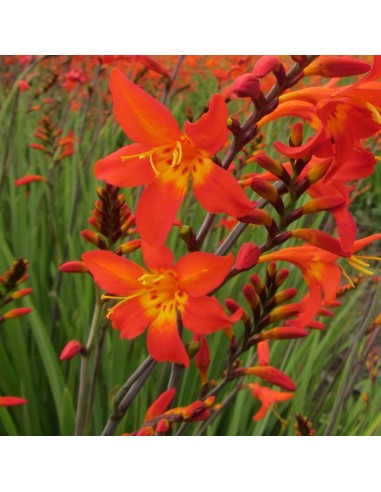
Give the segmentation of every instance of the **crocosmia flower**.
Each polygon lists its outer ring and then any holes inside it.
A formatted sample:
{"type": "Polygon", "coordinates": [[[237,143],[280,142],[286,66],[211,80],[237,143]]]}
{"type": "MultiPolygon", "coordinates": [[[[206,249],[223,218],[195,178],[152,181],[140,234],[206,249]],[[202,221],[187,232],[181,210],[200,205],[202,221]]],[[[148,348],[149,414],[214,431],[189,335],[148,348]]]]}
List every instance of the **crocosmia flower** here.
{"type": "Polygon", "coordinates": [[[142,185],[147,185],[141,196],[136,209],[136,225],[143,240],[149,244],[158,246],[163,244],[174,221],[178,210],[188,190],[190,177],[193,183],[193,191],[197,199],[206,210],[212,213],[226,213],[234,217],[246,216],[253,207],[243,190],[234,177],[212,161],[211,157],[224,146],[228,138],[227,117],[227,108],[221,95],[215,94],[210,101],[209,110],[195,123],[186,122],[183,134],[168,108],[123,76],[119,70],[115,69],[111,72],[110,83],[115,118],[128,137],[136,143],[126,146],[97,162],[95,168],[96,177],[119,187],[132,187],[142,185]]]}
{"type": "Polygon", "coordinates": [[[194,333],[209,334],[219,329],[227,328],[240,319],[242,313],[238,312],[231,316],[227,315],[215,297],[205,295],[219,286],[230,270],[233,264],[233,256],[220,257],[210,253],[198,252],[188,253],[175,264],[172,252],[165,246],[156,248],[143,244],[142,250],[147,269],[129,260],[107,251],[101,250],[88,252],[83,255],[83,261],[98,285],[112,295],[107,295],[103,298],[118,300],[117,304],[109,310],[108,315],[114,328],[120,330],[122,338],[132,339],[143,333],[148,326],[147,344],[149,353],[155,360],[181,363],[188,366],[189,359],[178,332],[178,315],[180,315],[183,325],[194,333]]]}

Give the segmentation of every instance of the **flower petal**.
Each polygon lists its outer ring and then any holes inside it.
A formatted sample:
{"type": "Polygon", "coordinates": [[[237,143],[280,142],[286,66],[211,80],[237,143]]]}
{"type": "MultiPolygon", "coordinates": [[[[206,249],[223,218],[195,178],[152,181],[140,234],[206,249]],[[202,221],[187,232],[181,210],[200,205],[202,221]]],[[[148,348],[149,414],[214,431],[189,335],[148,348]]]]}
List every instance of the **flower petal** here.
{"type": "Polygon", "coordinates": [[[174,388],[170,388],[161,394],[151,405],[148,409],[146,413],[144,419],[144,423],[162,414],[166,411],[168,407],[171,403],[175,395],[176,389],[174,388]]]}
{"type": "Polygon", "coordinates": [[[129,299],[123,302],[112,311],[110,318],[113,328],[121,331],[120,338],[132,339],[144,332],[150,321],[149,317],[147,315],[146,311],[142,305],[139,296],[135,298],[129,299]]]}
{"type": "Polygon", "coordinates": [[[202,296],[197,298],[189,297],[185,305],[181,316],[184,326],[195,333],[204,334],[209,334],[214,332],[219,329],[224,329],[229,327],[241,318],[242,310],[238,310],[231,316],[227,315],[215,297],[202,296]]]}
{"type": "Polygon", "coordinates": [[[121,295],[128,295],[142,287],[138,279],[146,272],[142,267],[131,261],[108,251],[99,250],[83,253],[82,258],[87,268],[93,276],[96,283],[103,289],[114,294],[121,295]]]}
{"type": "Polygon", "coordinates": [[[203,159],[199,166],[193,164],[193,188],[196,198],[207,211],[215,214],[220,213],[225,213],[234,217],[240,217],[249,214],[253,206],[243,190],[235,178],[227,171],[215,164],[209,159],[203,159]]]}
{"type": "Polygon", "coordinates": [[[211,155],[214,155],[225,143],[228,137],[228,130],[227,123],[228,113],[224,98],[219,94],[215,94],[210,101],[208,112],[204,113],[196,123],[185,122],[185,132],[191,139],[197,148],[205,150],[211,155]]]}
{"type": "Polygon", "coordinates": [[[118,69],[113,69],[110,76],[110,88],[113,99],[113,108],[116,120],[129,138],[139,143],[153,147],[175,142],[180,138],[181,133],[177,123],[170,111],[162,104],[151,96],[141,88],[127,79],[118,69]]]}
{"type": "Polygon", "coordinates": [[[145,263],[150,270],[170,269],[174,269],[174,257],[172,251],[168,247],[164,246],[159,247],[151,246],[147,243],[143,242],[141,247],[144,260],[145,263]]]}
{"type": "Polygon", "coordinates": [[[158,362],[169,362],[180,363],[187,367],[189,364],[189,359],[178,332],[176,310],[172,309],[169,313],[167,309],[164,313],[163,308],[169,304],[164,304],[161,309],[160,313],[157,317],[151,324],[148,331],[147,344],[148,350],[151,356],[158,362]]]}
{"type": "Polygon", "coordinates": [[[147,185],[140,198],[136,210],[136,225],[142,240],[151,245],[163,245],[174,221],[178,210],[188,189],[188,176],[186,173],[182,174],[178,169],[171,168],[164,173],[154,178],[152,182],[147,185]]]}
{"type": "Polygon", "coordinates": [[[229,272],[233,265],[234,259],[232,253],[225,257],[215,255],[211,253],[197,252],[193,252],[182,257],[175,266],[179,278],[178,282],[179,288],[192,296],[202,296],[219,286],[229,272]]]}
{"type": "Polygon", "coordinates": [[[150,163],[149,157],[139,158],[139,155],[147,151],[149,148],[140,144],[134,144],[126,146],[96,162],[94,170],[96,177],[100,180],[104,180],[109,183],[121,187],[132,187],[146,184],[152,180],[155,176],[154,172],[150,163]],[[128,159],[122,159],[128,156],[135,156],[128,159]]]}

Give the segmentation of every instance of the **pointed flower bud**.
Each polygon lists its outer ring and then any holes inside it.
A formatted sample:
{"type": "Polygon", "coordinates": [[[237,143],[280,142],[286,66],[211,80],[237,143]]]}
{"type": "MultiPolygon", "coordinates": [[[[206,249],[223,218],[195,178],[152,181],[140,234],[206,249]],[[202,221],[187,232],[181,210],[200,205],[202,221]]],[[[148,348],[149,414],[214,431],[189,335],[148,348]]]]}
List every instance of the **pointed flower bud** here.
{"type": "Polygon", "coordinates": [[[245,298],[251,307],[254,309],[258,308],[260,304],[260,300],[258,295],[256,291],[253,286],[249,284],[245,284],[242,290],[245,298]]]}
{"type": "Polygon", "coordinates": [[[279,194],[277,190],[272,183],[258,177],[254,177],[250,184],[251,188],[262,197],[272,203],[276,203],[280,198],[279,194]]]}
{"type": "Polygon", "coordinates": [[[257,274],[252,274],[250,277],[250,281],[254,287],[256,291],[259,295],[261,297],[264,295],[266,295],[266,288],[264,284],[260,278],[257,274]]]}
{"type": "Polygon", "coordinates": [[[297,147],[302,145],[303,139],[303,124],[299,122],[293,125],[289,141],[290,146],[293,147],[297,147]]]}
{"type": "Polygon", "coordinates": [[[259,95],[260,91],[259,79],[252,73],[247,73],[236,78],[233,84],[232,91],[236,93],[239,98],[246,98],[246,97],[254,99],[259,95]]]}
{"type": "Polygon", "coordinates": [[[252,72],[256,77],[263,78],[269,73],[273,71],[278,69],[280,64],[278,56],[267,55],[263,56],[258,60],[253,69],[252,72]]]}
{"type": "Polygon", "coordinates": [[[21,289],[15,292],[10,296],[12,300],[21,298],[26,296],[27,295],[28,295],[34,290],[30,288],[23,288],[25,289],[21,289]]]}
{"type": "Polygon", "coordinates": [[[200,343],[200,347],[194,358],[195,364],[200,374],[201,378],[202,384],[206,384],[208,380],[208,371],[210,363],[210,354],[208,344],[205,336],[196,334],[194,337],[194,340],[200,343]]]}
{"type": "Polygon", "coordinates": [[[278,162],[268,156],[264,152],[260,152],[255,158],[255,160],[261,167],[286,183],[290,183],[291,179],[289,175],[282,165],[278,162]]]}
{"type": "Polygon", "coordinates": [[[7,312],[3,315],[0,318],[0,323],[6,320],[24,316],[30,313],[33,310],[30,308],[16,308],[7,312]]]}
{"type": "Polygon", "coordinates": [[[275,282],[274,283],[277,288],[279,288],[285,281],[288,278],[289,274],[289,270],[285,268],[283,268],[279,270],[275,278],[275,282]]]}
{"type": "Polygon", "coordinates": [[[260,254],[260,248],[256,244],[252,243],[244,243],[239,250],[237,254],[235,265],[235,269],[242,271],[250,269],[256,265],[258,261],[260,254]]]}
{"type": "Polygon", "coordinates": [[[152,404],[147,411],[144,418],[144,422],[149,421],[165,412],[172,401],[174,397],[176,392],[175,388],[170,388],[161,394],[152,404]]]}
{"type": "Polygon", "coordinates": [[[291,339],[300,338],[307,336],[309,332],[304,329],[293,327],[277,327],[279,328],[274,328],[261,333],[261,340],[287,339],[291,339]]]}
{"type": "Polygon", "coordinates": [[[135,239],[137,240],[132,240],[122,244],[118,249],[117,248],[116,254],[128,254],[140,248],[141,246],[141,239],[135,239]]]}
{"type": "MultiPolygon", "coordinates": [[[[297,293],[297,289],[293,288],[288,288],[276,294],[275,295],[272,299],[273,299],[273,303],[274,305],[278,305],[283,303],[286,302],[294,297],[297,293]]],[[[269,306],[271,303],[271,299],[268,304],[269,306]]]]}
{"type": "Polygon", "coordinates": [[[70,340],[65,346],[61,353],[59,360],[65,360],[70,359],[74,357],[80,353],[82,349],[82,345],[79,341],[75,340],[70,340]]]}
{"type": "Polygon", "coordinates": [[[90,230],[82,230],[81,232],[81,236],[88,242],[94,245],[100,249],[107,249],[107,247],[106,243],[103,238],[102,238],[96,233],[90,230]]]}
{"type": "Polygon", "coordinates": [[[59,267],[59,270],[63,272],[72,273],[86,273],[88,270],[84,263],[81,261],[68,261],[70,262],[66,262],[59,267]]]}
{"type": "Polygon", "coordinates": [[[7,407],[26,404],[29,402],[26,399],[17,397],[9,396],[2,396],[4,397],[0,397],[0,407],[7,407]]]}
{"type": "Polygon", "coordinates": [[[315,184],[318,181],[323,178],[328,171],[331,165],[333,159],[329,159],[325,161],[315,165],[312,169],[309,170],[306,176],[309,185],[315,184]]]}
{"type": "Polygon", "coordinates": [[[156,426],[155,430],[156,434],[166,434],[168,431],[170,427],[170,424],[167,419],[160,419],[156,426]]]}
{"type": "Polygon", "coordinates": [[[336,77],[340,77],[353,76],[365,73],[371,69],[371,65],[363,61],[347,56],[320,56],[304,69],[304,76],[319,75],[327,78],[336,77]]]}
{"type": "Polygon", "coordinates": [[[15,180],[14,183],[17,187],[32,183],[33,182],[39,181],[43,182],[48,183],[48,179],[43,176],[35,174],[29,174],[31,175],[26,175],[23,177],[15,180]]]}

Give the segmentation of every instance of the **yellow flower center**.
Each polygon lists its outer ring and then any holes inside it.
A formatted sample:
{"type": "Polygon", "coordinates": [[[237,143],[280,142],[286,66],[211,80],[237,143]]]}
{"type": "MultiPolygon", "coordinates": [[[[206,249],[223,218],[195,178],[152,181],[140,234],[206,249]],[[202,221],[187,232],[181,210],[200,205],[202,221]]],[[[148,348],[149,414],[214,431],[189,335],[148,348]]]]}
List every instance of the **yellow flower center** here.
{"type": "Polygon", "coordinates": [[[139,297],[141,303],[149,317],[155,318],[160,311],[169,313],[175,309],[182,311],[187,299],[187,294],[178,288],[176,270],[169,269],[159,272],[147,273],[143,275],[138,279],[142,287],[129,296],[122,297],[103,295],[102,299],[120,300],[117,304],[108,310],[107,318],[109,318],[117,307],[129,300],[139,297]]]}

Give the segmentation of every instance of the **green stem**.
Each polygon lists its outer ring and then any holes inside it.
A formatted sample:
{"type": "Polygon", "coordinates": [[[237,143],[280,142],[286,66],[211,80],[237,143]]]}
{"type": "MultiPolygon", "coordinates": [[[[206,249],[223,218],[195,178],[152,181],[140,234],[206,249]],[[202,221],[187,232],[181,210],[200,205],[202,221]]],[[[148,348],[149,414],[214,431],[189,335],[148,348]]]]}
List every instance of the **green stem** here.
{"type": "Polygon", "coordinates": [[[84,424],[87,406],[88,404],[87,396],[88,392],[88,378],[89,360],[99,321],[102,310],[100,296],[97,288],[97,298],[93,313],[92,321],[89,332],[88,340],[85,347],[85,353],[81,358],[80,379],[79,384],[77,404],[76,419],[75,435],[82,435],[84,430],[84,424]]]}

